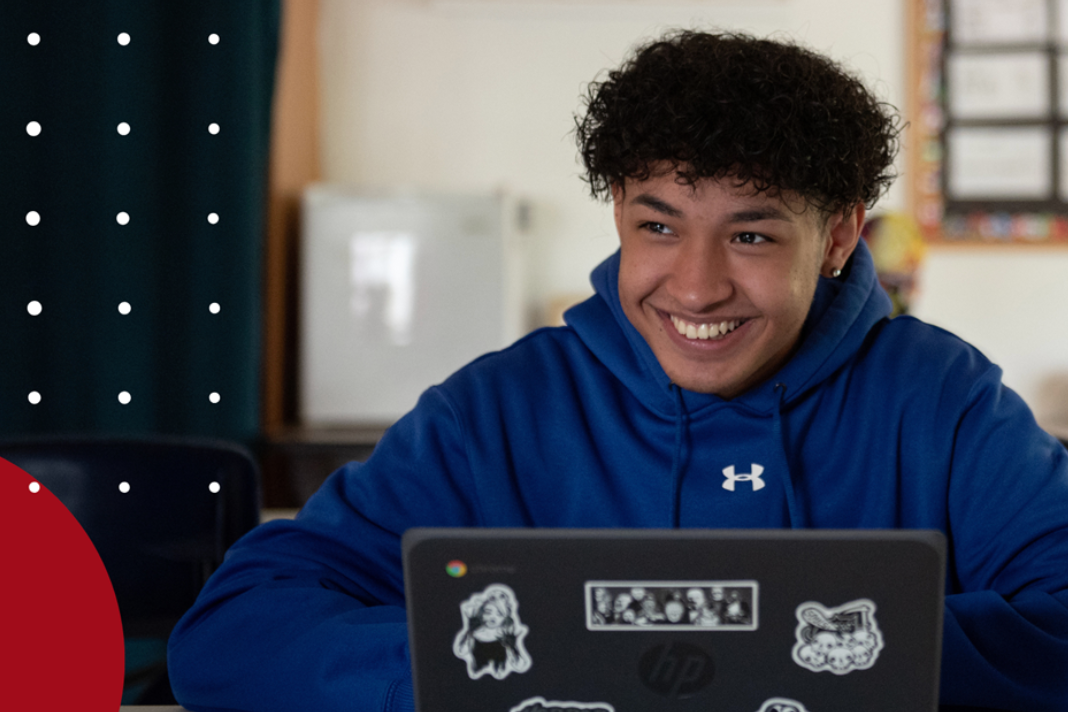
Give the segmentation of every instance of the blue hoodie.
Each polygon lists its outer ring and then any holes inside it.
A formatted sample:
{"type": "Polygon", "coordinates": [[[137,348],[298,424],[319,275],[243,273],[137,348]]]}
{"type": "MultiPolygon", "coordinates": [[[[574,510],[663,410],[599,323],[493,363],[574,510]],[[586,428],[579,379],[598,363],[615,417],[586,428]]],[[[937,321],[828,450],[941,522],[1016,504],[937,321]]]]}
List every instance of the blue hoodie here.
{"type": "Polygon", "coordinates": [[[870,255],[862,243],[843,279],[821,280],[797,353],[773,378],[730,401],[673,387],[648,346],[622,312],[617,291],[618,252],[593,271],[596,295],[567,313],[567,327],[538,330],[503,351],[484,356],[424,393],[415,409],[389,430],[366,463],[351,463],[332,475],[293,521],[274,521],[258,528],[236,544],[170,639],[171,681],[180,703],[193,710],[331,710],[408,711],[412,706],[399,536],[412,526],[933,528],[948,536],[942,703],[1040,712],[1068,710],[1068,453],[1037,426],[1022,399],[1001,384],[999,369],[957,337],[911,318],[887,319],[891,304],[877,281],[870,255]],[[725,466],[761,463],[765,488],[723,488],[725,466]]]}

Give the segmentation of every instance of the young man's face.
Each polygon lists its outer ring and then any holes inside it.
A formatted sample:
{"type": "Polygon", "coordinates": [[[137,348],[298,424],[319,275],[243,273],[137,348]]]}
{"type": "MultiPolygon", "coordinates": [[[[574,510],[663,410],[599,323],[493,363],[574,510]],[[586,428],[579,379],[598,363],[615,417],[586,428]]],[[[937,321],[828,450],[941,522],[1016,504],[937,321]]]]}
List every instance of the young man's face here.
{"type": "Polygon", "coordinates": [[[620,297],[625,314],[649,344],[662,367],[676,385],[692,391],[733,398],[766,379],[791,357],[814,296],[818,277],[844,265],[856,244],[865,211],[860,204],[848,215],[833,215],[825,220],[797,195],[768,196],[730,180],[701,180],[694,186],[677,183],[674,169],[641,181],[630,180],[613,191],[616,224],[621,239],[620,297]]]}

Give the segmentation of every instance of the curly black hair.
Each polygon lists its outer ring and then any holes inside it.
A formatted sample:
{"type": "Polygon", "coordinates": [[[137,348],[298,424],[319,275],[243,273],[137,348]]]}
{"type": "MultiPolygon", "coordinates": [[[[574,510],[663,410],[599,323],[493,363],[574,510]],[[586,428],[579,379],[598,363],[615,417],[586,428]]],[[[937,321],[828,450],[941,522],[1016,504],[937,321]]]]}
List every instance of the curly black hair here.
{"type": "Polygon", "coordinates": [[[591,83],[585,98],[587,114],[575,117],[577,141],[593,197],[608,200],[613,185],[626,179],[645,180],[665,162],[675,165],[679,181],[692,185],[700,178],[732,177],[760,192],[791,191],[803,196],[809,204],[826,213],[850,209],[862,201],[869,209],[896,178],[893,168],[902,122],[893,107],[876,99],[861,83],[831,60],[797,45],[738,34],[713,34],[682,29],[639,47],[620,69],[610,72],[605,81],[591,83]]]}

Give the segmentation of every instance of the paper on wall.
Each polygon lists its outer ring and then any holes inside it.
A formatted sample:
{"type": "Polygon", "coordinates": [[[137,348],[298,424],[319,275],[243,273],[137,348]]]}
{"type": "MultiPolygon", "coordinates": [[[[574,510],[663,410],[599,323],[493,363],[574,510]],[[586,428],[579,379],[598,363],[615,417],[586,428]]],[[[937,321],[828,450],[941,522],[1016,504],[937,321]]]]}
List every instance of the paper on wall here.
{"type": "MultiPolygon", "coordinates": [[[[950,26],[954,43],[962,45],[981,44],[1045,43],[1048,38],[1050,25],[1046,0],[950,0],[950,26]]],[[[1063,6],[1065,0],[1059,0],[1063,6]]]]}
{"type": "Polygon", "coordinates": [[[1044,52],[1033,51],[1009,53],[955,53],[948,58],[949,87],[949,111],[953,119],[991,119],[1004,118],[1037,119],[1046,117],[1050,109],[1049,86],[1049,62],[1044,52]]]}
{"type": "Polygon", "coordinates": [[[1052,137],[1049,129],[1042,127],[957,127],[947,131],[947,197],[959,200],[1007,199],[1040,200],[1051,198],[1051,169],[1052,137]]]}

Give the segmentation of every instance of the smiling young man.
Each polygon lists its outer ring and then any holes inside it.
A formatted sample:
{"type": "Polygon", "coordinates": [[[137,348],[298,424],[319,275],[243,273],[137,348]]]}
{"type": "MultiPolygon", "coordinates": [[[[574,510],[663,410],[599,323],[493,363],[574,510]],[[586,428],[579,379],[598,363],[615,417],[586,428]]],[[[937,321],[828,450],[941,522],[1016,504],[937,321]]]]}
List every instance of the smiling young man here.
{"type": "Polygon", "coordinates": [[[567,327],[539,330],[499,353],[485,355],[424,394],[415,409],[390,429],[366,463],[352,463],[333,474],[293,521],[271,521],[237,543],[172,637],[168,657],[178,701],[192,710],[364,710],[409,712],[412,704],[399,537],[413,526],[934,528],[949,539],[941,698],[955,709],[1068,711],[1068,452],[1036,425],[1024,402],[1001,384],[999,369],[959,338],[908,317],[889,318],[890,306],[859,233],[864,216],[890,182],[898,125],[893,113],[832,61],[796,46],[741,36],[680,32],[647,44],[591,91],[576,133],[592,193],[613,203],[621,248],[592,272],[596,295],[566,313],[567,327]]]}
{"type": "Polygon", "coordinates": [[[653,176],[640,181],[625,180],[612,186],[612,198],[621,247],[619,295],[624,314],[645,340],[668,377],[680,388],[732,399],[774,374],[793,354],[813,300],[820,275],[840,274],[858,241],[865,213],[862,203],[826,219],[795,193],[767,195],[729,177],[718,179],[703,178],[692,186],[679,181],[674,165],[668,163],[653,169],[653,176]]]}

